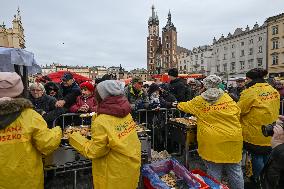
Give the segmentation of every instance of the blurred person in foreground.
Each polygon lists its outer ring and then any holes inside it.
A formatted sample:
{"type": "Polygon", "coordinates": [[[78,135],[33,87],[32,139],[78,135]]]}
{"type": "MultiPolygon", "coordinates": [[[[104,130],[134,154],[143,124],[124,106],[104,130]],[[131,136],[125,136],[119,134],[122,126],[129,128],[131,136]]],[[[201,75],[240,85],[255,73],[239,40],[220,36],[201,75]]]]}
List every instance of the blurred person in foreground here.
{"type": "Polygon", "coordinates": [[[276,123],[276,124],[273,129],[274,133],[271,141],[272,147],[273,148],[269,158],[267,162],[262,171],[260,179],[261,179],[261,184],[263,189],[277,189],[284,188],[284,162],[283,164],[284,158],[284,116],[281,115],[276,123]]]}
{"type": "Polygon", "coordinates": [[[252,168],[253,174],[252,181],[257,185],[259,185],[259,175],[264,166],[268,159],[269,155],[271,151],[271,137],[265,137],[262,133],[261,127],[272,123],[276,121],[278,117],[280,105],[280,96],[277,90],[267,83],[264,78],[267,74],[266,70],[259,68],[254,68],[246,73],[246,77],[248,82],[246,85],[246,89],[242,91],[239,101],[237,103],[241,110],[241,115],[240,119],[243,130],[244,145],[244,149],[248,151],[251,155],[252,161],[252,168]]]}
{"type": "Polygon", "coordinates": [[[57,101],[56,98],[52,97],[53,96],[46,95],[44,86],[40,83],[33,83],[29,88],[30,94],[29,99],[32,103],[34,107],[34,108],[44,119],[47,123],[49,127],[52,127],[53,121],[60,115],[64,113],[64,109],[62,108],[57,108],[55,105],[57,101]]]}
{"type": "Polygon", "coordinates": [[[14,72],[0,72],[0,152],[1,150],[0,159],[0,167],[1,165],[0,174],[0,188],[6,189],[10,188],[33,189],[44,189],[44,175],[43,170],[42,155],[46,155],[50,153],[58,147],[60,143],[62,134],[61,130],[58,126],[52,129],[48,129],[45,121],[33,108],[33,106],[29,100],[19,97],[23,90],[23,84],[19,75],[14,72]]]}
{"type": "Polygon", "coordinates": [[[77,102],[70,107],[69,111],[75,113],[77,112],[82,113],[95,112],[96,110],[97,104],[94,95],[94,91],[95,89],[92,83],[91,83],[87,81],[80,84],[81,91],[81,95],[77,97],[76,101],[77,102]]]}
{"type": "Polygon", "coordinates": [[[119,81],[107,80],[98,84],[96,88],[95,95],[98,105],[97,114],[93,118],[91,130],[93,139],[89,140],[82,136],[77,132],[70,135],[69,141],[72,146],[87,158],[92,159],[94,189],[132,189],[137,188],[140,174],[141,154],[141,145],[136,132],[135,127],[136,125],[130,114],[131,110],[130,104],[123,94],[124,94],[123,88],[119,81]]]}
{"type": "Polygon", "coordinates": [[[177,108],[182,111],[192,114],[197,117],[197,131],[198,153],[204,161],[207,168],[207,173],[221,182],[222,176],[222,172],[225,171],[227,175],[230,188],[233,189],[244,189],[244,181],[241,167],[242,151],[242,146],[243,142],[241,125],[239,121],[240,109],[230,96],[217,86],[222,82],[221,78],[215,75],[210,75],[203,80],[205,91],[190,101],[178,103],[177,108]]]}
{"type": "Polygon", "coordinates": [[[67,110],[76,102],[76,98],[81,94],[80,88],[79,86],[75,81],[72,74],[70,73],[65,73],[62,78],[61,77],[62,83],[60,84],[62,91],[63,99],[57,101],[56,103],[56,107],[63,107],[67,110]]]}

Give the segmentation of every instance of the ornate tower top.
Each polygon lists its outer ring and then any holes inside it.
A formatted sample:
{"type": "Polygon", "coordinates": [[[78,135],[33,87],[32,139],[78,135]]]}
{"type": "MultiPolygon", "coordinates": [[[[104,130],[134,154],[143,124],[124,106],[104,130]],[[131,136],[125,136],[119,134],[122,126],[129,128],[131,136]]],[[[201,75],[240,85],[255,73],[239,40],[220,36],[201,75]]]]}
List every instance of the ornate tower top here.
{"type": "Polygon", "coordinates": [[[171,14],[170,9],[168,15],[167,21],[168,20],[166,25],[163,29],[164,32],[171,30],[177,31],[176,30],[176,29],[174,25],[171,20],[171,14]]]}
{"type": "Polygon", "coordinates": [[[159,25],[159,20],[157,14],[157,12],[155,12],[155,8],[153,4],[152,7],[152,14],[148,21],[148,25],[159,25]]]}

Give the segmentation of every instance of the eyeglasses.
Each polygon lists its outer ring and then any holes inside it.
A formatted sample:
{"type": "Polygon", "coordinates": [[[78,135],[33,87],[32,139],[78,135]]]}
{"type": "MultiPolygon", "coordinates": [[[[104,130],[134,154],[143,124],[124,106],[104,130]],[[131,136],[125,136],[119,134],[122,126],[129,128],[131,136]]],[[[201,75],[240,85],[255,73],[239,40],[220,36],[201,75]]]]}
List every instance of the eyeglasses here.
{"type": "Polygon", "coordinates": [[[36,92],[41,92],[43,90],[39,89],[32,89],[29,91],[36,92]]]}

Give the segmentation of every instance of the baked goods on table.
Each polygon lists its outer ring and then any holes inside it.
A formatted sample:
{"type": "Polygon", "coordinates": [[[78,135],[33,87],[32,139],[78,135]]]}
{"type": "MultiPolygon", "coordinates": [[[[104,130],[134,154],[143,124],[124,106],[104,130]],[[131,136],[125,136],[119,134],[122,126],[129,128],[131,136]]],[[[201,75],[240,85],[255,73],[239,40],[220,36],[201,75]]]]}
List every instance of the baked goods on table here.
{"type": "Polygon", "coordinates": [[[77,127],[73,126],[75,127],[66,127],[68,128],[64,129],[63,134],[63,139],[68,139],[70,134],[72,134],[74,132],[80,132],[81,135],[86,137],[91,135],[90,132],[91,134],[90,128],[85,126],[83,127],[77,127]]]}

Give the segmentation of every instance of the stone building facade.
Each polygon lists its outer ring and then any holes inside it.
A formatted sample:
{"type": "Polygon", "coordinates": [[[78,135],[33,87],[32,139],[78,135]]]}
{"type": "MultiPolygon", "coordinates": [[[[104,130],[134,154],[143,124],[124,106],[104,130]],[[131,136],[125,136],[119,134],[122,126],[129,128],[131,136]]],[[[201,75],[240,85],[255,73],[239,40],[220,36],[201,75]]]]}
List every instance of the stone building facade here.
{"type": "Polygon", "coordinates": [[[20,48],[24,49],[25,47],[25,42],[24,29],[23,27],[19,9],[18,7],[17,14],[18,15],[14,15],[14,18],[12,22],[12,28],[6,28],[6,26],[4,23],[4,21],[2,25],[0,25],[0,45],[1,47],[16,48],[20,48]]]}
{"type": "Polygon", "coordinates": [[[271,77],[272,76],[279,76],[284,77],[284,13],[271,17],[266,20],[267,26],[267,47],[268,47],[267,51],[267,55],[268,71],[271,77]]]}
{"type": "Polygon", "coordinates": [[[198,73],[206,75],[209,75],[211,70],[212,52],[213,51],[212,46],[206,45],[204,46],[197,47],[190,50],[184,50],[178,51],[178,68],[180,73],[184,73],[188,74],[198,73]]]}
{"type": "Polygon", "coordinates": [[[159,30],[159,20],[156,12],[154,6],[152,6],[152,14],[148,21],[148,26],[147,49],[147,69],[150,75],[155,74],[159,74],[167,72],[169,68],[177,67],[177,32],[175,27],[171,20],[171,14],[169,11],[168,15],[167,22],[166,26],[162,28],[162,38],[160,37],[159,30]]]}
{"type": "Polygon", "coordinates": [[[211,74],[216,74],[222,76],[224,80],[232,78],[244,77],[247,71],[253,68],[262,68],[266,69],[266,51],[267,31],[267,27],[265,22],[261,27],[256,23],[251,29],[247,26],[244,30],[241,28],[236,29],[233,34],[229,33],[226,38],[222,35],[217,41],[214,37],[213,42],[213,54],[211,66],[211,74]]]}

